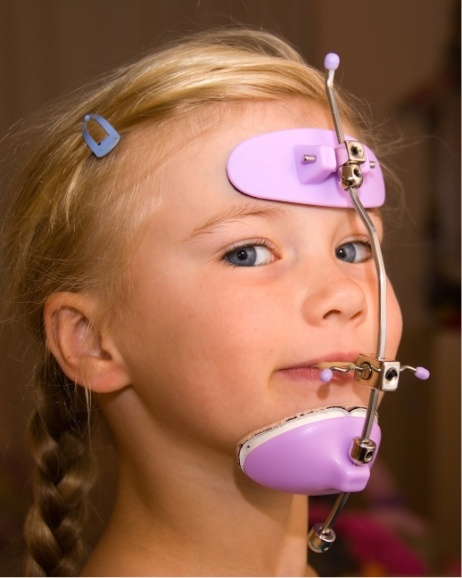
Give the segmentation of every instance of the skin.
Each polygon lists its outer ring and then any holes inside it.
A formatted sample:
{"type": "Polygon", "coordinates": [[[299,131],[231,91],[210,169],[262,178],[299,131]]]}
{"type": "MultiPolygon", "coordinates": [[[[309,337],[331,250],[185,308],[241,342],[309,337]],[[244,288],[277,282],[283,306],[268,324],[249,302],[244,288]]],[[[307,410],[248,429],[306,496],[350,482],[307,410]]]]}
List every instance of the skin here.
{"type": "MultiPolygon", "coordinates": [[[[329,112],[309,102],[292,100],[229,106],[217,125],[182,144],[171,136],[174,152],[142,187],[147,200],[160,187],[165,197],[150,217],[143,237],[133,254],[130,290],[124,310],[111,320],[88,295],[56,294],[48,300],[45,316],[50,348],[69,375],[100,393],[99,404],[114,435],[118,451],[119,479],[117,498],[110,523],[82,574],[92,575],[313,575],[306,562],[307,498],[277,493],[256,484],[239,471],[236,458],[237,443],[251,432],[294,414],[333,405],[347,407],[366,406],[369,392],[342,376],[325,385],[312,365],[321,360],[354,360],[357,354],[374,352],[377,332],[377,286],[374,266],[366,245],[367,233],[354,211],[257,201],[238,193],[226,179],[226,160],[232,148],[244,139],[259,133],[298,127],[331,128],[329,112]],[[257,267],[235,266],[239,247],[265,243],[257,248],[257,267]],[[346,246],[357,250],[356,262],[339,259],[336,250],[346,246]]],[[[393,291],[389,286],[386,357],[395,357],[401,333],[401,315],[393,291]]],[[[381,229],[380,218],[372,214],[377,228],[381,229]]],[[[147,131],[142,138],[156,138],[147,131]]]]}

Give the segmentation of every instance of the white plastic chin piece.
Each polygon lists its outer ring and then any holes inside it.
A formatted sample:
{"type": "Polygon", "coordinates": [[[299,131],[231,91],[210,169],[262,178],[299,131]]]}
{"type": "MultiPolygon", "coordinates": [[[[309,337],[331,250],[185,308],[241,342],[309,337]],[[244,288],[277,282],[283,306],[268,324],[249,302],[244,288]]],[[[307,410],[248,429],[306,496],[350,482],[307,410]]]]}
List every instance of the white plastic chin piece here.
{"type": "MultiPolygon", "coordinates": [[[[363,490],[367,484],[375,457],[367,464],[355,464],[351,457],[351,453],[354,439],[361,435],[366,414],[366,408],[359,408],[349,411],[343,408],[333,407],[305,414],[296,416],[253,435],[243,441],[238,453],[239,464],[244,473],[257,483],[272,489],[292,494],[315,495],[335,494],[342,492],[355,492],[363,490]]],[[[380,429],[376,421],[373,425],[370,437],[378,448],[381,438],[380,429]]]]}

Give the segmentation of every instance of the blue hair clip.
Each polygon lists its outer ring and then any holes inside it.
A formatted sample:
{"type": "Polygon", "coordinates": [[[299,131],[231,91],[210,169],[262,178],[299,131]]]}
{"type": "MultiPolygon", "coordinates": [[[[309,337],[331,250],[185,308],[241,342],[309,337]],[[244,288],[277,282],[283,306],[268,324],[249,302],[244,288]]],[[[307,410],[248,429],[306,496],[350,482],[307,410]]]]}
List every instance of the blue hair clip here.
{"type": "Polygon", "coordinates": [[[93,153],[100,158],[108,154],[118,143],[120,139],[120,135],[119,134],[106,119],[96,114],[88,114],[84,117],[82,129],[82,134],[85,141],[93,153]],[[87,129],[87,125],[90,120],[97,122],[105,131],[108,135],[99,142],[95,141],[89,133],[87,129]]]}

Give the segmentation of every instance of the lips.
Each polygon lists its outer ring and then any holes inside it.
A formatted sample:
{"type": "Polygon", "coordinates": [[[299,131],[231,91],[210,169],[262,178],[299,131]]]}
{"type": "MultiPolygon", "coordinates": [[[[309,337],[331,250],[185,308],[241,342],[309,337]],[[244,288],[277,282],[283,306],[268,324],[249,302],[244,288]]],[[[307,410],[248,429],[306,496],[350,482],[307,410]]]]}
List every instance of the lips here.
{"type": "Polygon", "coordinates": [[[287,377],[296,381],[310,381],[319,380],[320,376],[320,369],[312,367],[306,366],[300,366],[302,367],[297,367],[280,370],[280,373],[284,374],[287,377]]]}
{"type": "MultiPolygon", "coordinates": [[[[358,356],[358,352],[341,353],[343,352],[334,352],[311,360],[280,369],[277,372],[294,381],[320,381],[320,373],[323,368],[315,366],[322,364],[326,368],[331,361],[334,366],[335,362],[346,363],[354,363],[358,356]]],[[[339,383],[352,380],[352,372],[345,373],[335,373],[333,381],[339,383]]]]}
{"type": "MultiPolygon", "coordinates": [[[[289,379],[295,381],[312,381],[317,382],[322,381],[320,377],[322,369],[313,367],[303,367],[299,368],[292,368],[285,370],[281,370],[281,374],[286,376],[289,379]]],[[[354,377],[352,372],[339,373],[335,372],[329,383],[339,383],[350,382],[354,377]]]]}

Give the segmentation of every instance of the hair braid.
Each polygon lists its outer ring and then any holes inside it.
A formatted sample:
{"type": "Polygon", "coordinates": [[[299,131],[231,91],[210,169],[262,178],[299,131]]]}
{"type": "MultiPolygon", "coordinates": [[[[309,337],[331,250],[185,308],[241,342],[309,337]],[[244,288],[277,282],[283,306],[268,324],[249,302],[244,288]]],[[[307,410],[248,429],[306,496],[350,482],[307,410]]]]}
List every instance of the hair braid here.
{"type": "Polygon", "coordinates": [[[87,512],[87,497],[92,487],[94,477],[90,451],[88,446],[90,413],[83,388],[74,385],[62,373],[53,358],[48,356],[43,366],[37,373],[36,392],[36,408],[32,416],[29,428],[30,447],[36,466],[34,481],[34,503],[31,508],[25,525],[25,537],[28,549],[28,557],[26,561],[26,575],[41,576],[72,576],[78,573],[85,549],[81,535],[87,512]]]}

